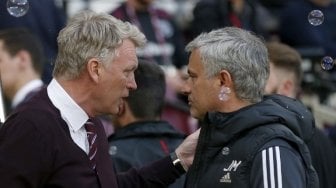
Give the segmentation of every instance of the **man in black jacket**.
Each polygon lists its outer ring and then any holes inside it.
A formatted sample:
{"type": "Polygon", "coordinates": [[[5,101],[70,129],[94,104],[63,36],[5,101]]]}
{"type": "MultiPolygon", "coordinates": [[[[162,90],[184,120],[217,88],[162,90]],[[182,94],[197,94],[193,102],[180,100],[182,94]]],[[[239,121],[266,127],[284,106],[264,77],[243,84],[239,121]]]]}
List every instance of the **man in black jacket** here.
{"type": "Polygon", "coordinates": [[[264,97],[264,88],[269,75],[268,55],[266,47],[260,39],[248,31],[233,27],[226,27],[201,34],[187,45],[187,51],[191,52],[188,67],[189,78],[185,84],[184,91],[188,96],[191,115],[203,121],[196,150],[194,161],[187,174],[186,186],[192,188],[202,188],[206,187],[217,188],[264,188],[268,187],[277,188],[318,188],[318,177],[312,165],[308,149],[302,140],[301,125],[312,126],[313,119],[310,112],[299,101],[280,95],[264,97]]]}
{"type": "MultiPolygon", "coordinates": [[[[109,151],[115,164],[115,169],[119,172],[124,172],[133,167],[139,168],[143,165],[161,158],[173,151],[183,141],[184,135],[176,131],[173,126],[166,121],[162,121],[160,117],[163,110],[166,84],[163,70],[156,63],[140,62],[138,68],[135,72],[135,78],[137,85],[137,89],[130,92],[129,96],[120,106],[121,111],[117,115],[113,117],[113,124],[116,130],[115,134],[109,137],[109,151]]],[[[171,188],[182,188],[184,183],[184,178],[181,178],[169,187],[171,188]]]]}

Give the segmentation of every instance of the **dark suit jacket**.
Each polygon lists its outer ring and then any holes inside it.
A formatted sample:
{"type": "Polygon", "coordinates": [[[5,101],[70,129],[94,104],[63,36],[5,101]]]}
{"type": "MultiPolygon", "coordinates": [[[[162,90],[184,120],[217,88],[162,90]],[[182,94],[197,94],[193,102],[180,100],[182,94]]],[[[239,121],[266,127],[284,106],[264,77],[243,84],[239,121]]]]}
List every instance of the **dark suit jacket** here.
{"type": "Polygon", "coordinates": [[[0,183],[1,187],[12,188],[34,188],[41,187],[46,188],[50,187],[69,188],[94,188],[99,187],[106,188],[129,187],[164,187],[173,182],[178,176],[178,172],[174,168],[169,157],[165,158],[139,170],[132,169],[124,174],[116,175],[111,159],[108,153],[108,143],[102,125],[98,119],[92,119],[98,126],[98,153],[96,154],[97,168],[97,175],[89,166],[89,159],[86,153],[74,143],[70,135],[69,129],[66,123],[62,118],[58,109],[55,108],[48,97],[46,89],[42,89],[41,92],[37,93],[32,99],[15,110],[8,118],[0,130],[0,183]]]}

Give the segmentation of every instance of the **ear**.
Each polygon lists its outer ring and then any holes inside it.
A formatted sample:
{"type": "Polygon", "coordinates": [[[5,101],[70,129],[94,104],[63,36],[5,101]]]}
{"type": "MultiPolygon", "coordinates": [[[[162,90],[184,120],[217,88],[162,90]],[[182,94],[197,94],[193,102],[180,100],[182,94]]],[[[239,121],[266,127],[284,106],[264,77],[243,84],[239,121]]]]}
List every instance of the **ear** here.
{"type": "Polygon", "coordinates": [[[30,67],[34,66],[32,64],[32,59],[30,53],[25,50],[20,50],[15,56],[16,60],[17,59],[19,66],[20,69],[27,69],[25,68],[30,67]]]}
{"type": "Polygon", "coordinates": [[[124,127],[133,122],[137,121],[137,120],[134,116],[129,107],[128,103],[125,101],[123,101],[119,106],[119,111],[116,117],[119,124],[119,127],[124,127]]]}
{"type": "Polygon", "coordinates": [[[127,102],[123,100],[119,105],[119,111],[117,115],[119,117],[124,115],[125,114],[128,107],[127,102]]]}
{"type": "Polygon", "coordinates": [[[99,59],[94,58],[90,58],[86,66],[88,74],[93,81],[97,83],[98,82],[100,77],[102,73],[103,65],[97,60],[99,59]]]}
{"type": "Polygon", "coordinates": [[[295,89],[293,81],[288,79],[284,79],[282,83],[278,90],[278,92],[279,94],[291,97],[293,96],[295,91],[293,90],[295,89]]]}
{"type": "Polygon", "coordinates": [[[226,70],[221,70],[219,75],[220,85],[221,86],[231,87],[233,85],[233,81],[230,73],[226,70]]]}

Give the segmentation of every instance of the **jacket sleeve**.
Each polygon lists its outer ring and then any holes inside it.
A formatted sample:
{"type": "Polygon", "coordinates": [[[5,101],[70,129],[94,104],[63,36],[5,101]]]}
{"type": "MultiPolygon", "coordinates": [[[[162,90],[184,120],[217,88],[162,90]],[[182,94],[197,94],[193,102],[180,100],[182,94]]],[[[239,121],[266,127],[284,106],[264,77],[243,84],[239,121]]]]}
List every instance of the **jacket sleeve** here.
{"type": "Polygon", "coordinates": [[[41,186],[41,182],[45,182],[48,178],[47,172],[43,170],[50,167],[47,159],[51,159],[50,145],[44,138],[44,137],[40,132],[36,130],[34,124],[24,118],[18,118],[15,120],[4,124],[0,132],[0,183],[1,187],[20,188],[32,188],[41,186]]]}
{"type": "Polygon", "coordinates": [[[287,188],[306,188],[306,180],[305,169],[302,158],[299,154],[294,148],[284,141],[280,140],[277,144],[270,144],[271,146],[264,147],[261,151],[257,153],[256,157],[254,158],[251,170],[251,175],[250,180],[251,188],[265,188],[269,187],[278,188],[286,187],[287,188]]]}
{"type": "Polygon", "coordinates": [[[139,188],[144,187],[159,188],[166,187],[174,182],[178,178],[182,175],[175,169],[169,156],[164,158],[147,165],[137,170],[137,169],[133,168],[128,171],[124,173],[120,173],[117,175],[118,183],[119,188],[139,188]]]}

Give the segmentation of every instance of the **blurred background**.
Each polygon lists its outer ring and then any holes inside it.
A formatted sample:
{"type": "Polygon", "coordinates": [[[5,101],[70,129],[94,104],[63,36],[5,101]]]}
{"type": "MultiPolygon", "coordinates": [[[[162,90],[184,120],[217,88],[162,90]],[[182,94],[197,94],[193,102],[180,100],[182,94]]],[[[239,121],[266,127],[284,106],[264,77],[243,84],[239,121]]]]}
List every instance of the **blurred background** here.
{"type": "MultiPolygon", "coordinates": [[[[207,31],[214,28],[228,25],[240,27],[251,30],[262,37],[267,41],[281,41],[295,48],[301,55],[303,59],[302,66],[304,74],[303,78],[301,99],[312,111],[316,119],[317,126],[327,132],[329,128],[336,125],[336,70],[334,66],[326,70],[321,64],[324,57],[328,56],[335,60],[336,56],[336,0],[137,0],[145,2],[152,1],[153,5],[167,12],[176,24],[178,29],[183,35],[183,43],[185,44],[202,31],[207,31]],[[324,13],[321,25],[316,26],[309,24],[308,16],[309,12],[317,9],[324,13]],[[226,18],[225,22],[217,25],[213,22],[226,18]],[[301,6],[300,10],[294,10],[297,5],[301,6]],[[309,40],[316,37],[315,41],[309,40]]],[[[65,25],[67,19],[76,13],[81,10],[89,9],[98,12],[102,12],[111,13],[126,0],[51,0],[64,17],[59,20],[63,20],[65,25]]],[[[35,17],[30,19],[29,23],[33,23],[32,19],[38,20],[41,24],[45,23],[46,25],[56,24],[55,19],[51,20],[49,16],[42,18],[42,15],[51,12],[47,6],[38,7],[38,4],[42,5],[46,0],[26,0],[31,4],[27,14],[20,17],[10,16],[6,10],[7,2],[13,0],[0,0],[0,30],[7,27],[10,27],[10,23],[19,23],[24,17],[28,17],[31,11],[43,14],[35,17]],[[7,17],[11,17],[11,21],[7,21],[7,17]],[[42,19],[47,19],[42,23],[42,19]]],[[[193,131],[198,126],[194,119],[184,117],[188,115],[188,109],[183,97],[179,94],[178,90],[174,90],[180,100],[173,106],[182,111],[183,115],[170,118],[168,112],[167,119],[184,119],[182,120],[176,120],[178,129],[187,134],[193,131]]],[[[52,67],[52,62],[55,57],[55,53],[45,54],[48,56],[49,73],[52,67]]],[[[50,79],[47,75],[44,79],[46,84],[50,79]]],[[[36,31],[37,36],[46,35],[36,31]]],[[[34,25],[35,29],[41,29],[41,26],[34,25]]],[[[46,30],[52,30],[47,25],[46,30]]],[[[56,41],[56,34],[52,40],[56,41]]],[[[43,41],[48,40],[41,37],[43,41]]],[[[53,10],[53,14],[57,14],[53,10]]],[[[335,61],[331,64],[334,65],[335,61]]]]}

